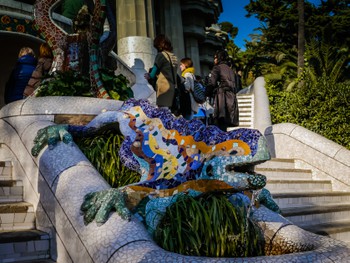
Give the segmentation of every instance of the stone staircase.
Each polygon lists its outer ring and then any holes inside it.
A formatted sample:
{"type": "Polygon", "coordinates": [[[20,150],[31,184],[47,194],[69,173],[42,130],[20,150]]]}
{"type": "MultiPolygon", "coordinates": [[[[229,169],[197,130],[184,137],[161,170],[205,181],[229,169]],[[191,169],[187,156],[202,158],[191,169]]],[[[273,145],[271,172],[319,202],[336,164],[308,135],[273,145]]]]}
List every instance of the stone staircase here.
{"type": "Polygon", "coordinates": [[[284,159],[272,159],[272,160],[256,166],[255,171],[267,176],[267,183],[266,187],[271,193],[274,199],[282,210],[282,215],[296,225],[306,230],[322,235],[326,235],[332,238],[344,241],[350,244],[350,192],[332,191],[332,184],[330,180],[321,180],[312,178],[312,170],[302,169],[296,169],[294,160],[284,159]]]}
{"type": "Polygon", "coordinates": [[[24,201],[23,198],[23,186],[22,181],[12,179],[12,161],[0,161],[0,263],[11,262],[32,262],[43,263],[54,262],[48,258],[50,258],[50,240],[48,234],[38,230],[36,230],[35,221],[35,213],[33,205],[24,201]]]}
{"type": "Polygon", "coordinates": [[[242,128],[253,128],[254,124],[254,95],[250,94],[237,94],[237,97],[239,109],[239,127],[242,128]]]}
{"type": "MultiPolygon", "coordinates": [[[[314,179],[311,170],[303,169],[296,169],[294,160],[284,159],[273,159],[255,167],[255,171],[267,176],[268,180],[266,187],[271,193],[274,199],[282,210],[282,215],[293,223],[306,230],[322,235],[326,235],[332,238],[344,241],[350,244],[350,192],[333,191],[331,180],[314,179]]],[[[239,109],[240,126],[234,128],[254,128],[254,95],[250,94],[237,94],[239,109]]]]}

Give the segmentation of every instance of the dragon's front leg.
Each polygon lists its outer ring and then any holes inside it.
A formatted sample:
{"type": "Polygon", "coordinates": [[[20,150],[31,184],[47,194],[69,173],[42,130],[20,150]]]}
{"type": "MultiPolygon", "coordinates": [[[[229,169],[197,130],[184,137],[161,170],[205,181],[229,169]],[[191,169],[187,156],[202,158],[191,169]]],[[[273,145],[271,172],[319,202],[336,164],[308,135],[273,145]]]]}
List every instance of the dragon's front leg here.
{"type": "Polygon", "coordinates": [[[125,133],[125,135],[129,135],[128,123],[128,119],[123,118],[123,113],[119,112],[111,111],[107,111],[96,116],[91,122],[84,126],[74,125],[66,125],[62,124],[58,125],[53,125],[43,128],[38,131],[36,136],[34,140],[34,145],[32,149],[32,155],[36,157],[47,144],[51,150],[60,140],[68,144],[73,142],[73,137],[83,137],[93,135],[99,131],[104,129],[110,125],[117,125],[117,123],[121,123],[120,131],[125,133]]]}
{"type": "Polygon", "coordinates": [[[106,222],[111,211],[114,210],[125,220],[130,220],[131,216],[130,211],[126,208],[125,201],[125,193],[121,190],[113,188],[103,191],[90,193],[85,196],[83,204],[81,206],[81,210],[84,215],[84,223],[88,224],[94,220],[95,220],[97,224],[103,224],[106,222]]]}
{"type": "Polygon", "coordinates": [[[56,142],[62,141],[67,144],[73,143],[73,139],[72,135],[68,132],[68,125],[52,125],[54,126],[49,126],[39,130],[34,140],[34,145],[31,151],[32,155],[34,156],[38,156],[38,155],[43,148],[47,145],[48,145],[49,149],[51,149],[58,143],[56,142]]]}

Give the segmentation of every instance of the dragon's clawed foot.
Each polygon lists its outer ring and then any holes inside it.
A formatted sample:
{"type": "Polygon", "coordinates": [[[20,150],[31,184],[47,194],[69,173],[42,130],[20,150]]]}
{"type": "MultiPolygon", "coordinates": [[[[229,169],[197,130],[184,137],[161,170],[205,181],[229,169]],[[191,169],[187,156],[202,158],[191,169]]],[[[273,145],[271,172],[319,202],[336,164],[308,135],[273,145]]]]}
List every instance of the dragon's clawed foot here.
{"type": "Polygon", "coordinates": [[[54,126],[49,126],[41,129],[38,131],[36,136],[34,140],[34,145],[31,151],[33,156],[38,156],[38,155],[43,148],[47,145],[48,145],[49,149],[51,149],[56,145],[58,141],[62,141],[67,144],[69,144],[73,142],[73,140],[72,136],[68,131],[68,125],[52,125],[54,126]]]}
{"type": "Polygon", "coordinates": [[[125,203],[125,194],[123,191],[113,188],[103,191],[90,193],[85,196],[83,204],[81,206],[81,210],[84,215],[84,222],[86,225],[90,223],[95,219],[97,224],[102,224],[106,222],[108,218],[110,212],[114,209],[122,218],[126,220],[130,220],[131,216],[130,211],[126,208],[125,203]]]}

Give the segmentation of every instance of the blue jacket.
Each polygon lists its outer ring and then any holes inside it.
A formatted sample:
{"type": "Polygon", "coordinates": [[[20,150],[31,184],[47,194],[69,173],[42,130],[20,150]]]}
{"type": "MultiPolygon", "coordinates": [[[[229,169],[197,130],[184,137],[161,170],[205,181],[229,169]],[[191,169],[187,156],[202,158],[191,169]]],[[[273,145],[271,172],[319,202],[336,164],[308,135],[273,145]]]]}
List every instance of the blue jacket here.
{"type": "Polygon", "coordinates": [[[24,55],[18,59],[15,67],[12,71],[9,79],[6,84],[5,91],[5,103],[7,104],[14,101],[18,100],[23,99],[23,93],[26,86],[32,74],[36,67],[37,61],[35,57],[31,55],[24,55]]]}

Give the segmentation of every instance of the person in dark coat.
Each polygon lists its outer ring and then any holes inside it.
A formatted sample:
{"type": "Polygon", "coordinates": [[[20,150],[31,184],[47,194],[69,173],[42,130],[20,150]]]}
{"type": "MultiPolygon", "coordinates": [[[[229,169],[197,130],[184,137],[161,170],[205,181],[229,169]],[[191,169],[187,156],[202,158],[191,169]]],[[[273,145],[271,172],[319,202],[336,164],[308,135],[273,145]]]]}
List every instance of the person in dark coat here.
{"type": "Polygon", "coordinates": [[[31,48],[27,47],[23,47],[20,51],[15,67],[12,71],[8,81],[7,82],[5,88],[5,92],[4,97],[6,105],[11,102],[23,99],[23,94],[24,90],[36,67],[37,63],[34,52],[31,48]]]}
{"type": "Polygon", "coordinates": [[[153,44],[157,51],[158,52],[155,58],[154,64],[152,68],[149,73],[145,73],[144,77],[150,82],[150,80],[156,80],[155,88],[156,92],[156,103],[158,107],[162,107],[171,108],[173,104],[175,92],[175,89],[177,85],[177,78],[176,78],[178,66],[178,61],[176,56],[172,53],[173,49],[171,42],[168,37],[162,34],[155,36],[153,44]]]}
{"type": "Polygon", "coordinates": [[[227,128],[237,126],[239,125],[239,117],[238,102],[236,97],[235,76],[233,71],[229,65],[229,57],[226,51],[222,50],[215,53],[214,60],[214,66],[210,74],[208,79],[208,83],[206,89],[206,95],[209,97],[214,97],[214,111],[213,116],[214,124],[224,131],[227,131],[227,128]]]}

